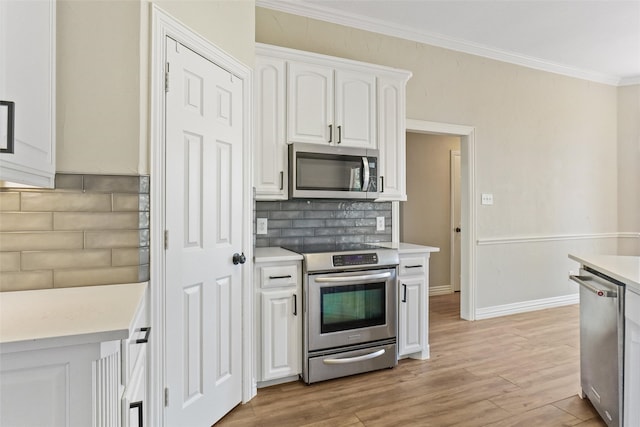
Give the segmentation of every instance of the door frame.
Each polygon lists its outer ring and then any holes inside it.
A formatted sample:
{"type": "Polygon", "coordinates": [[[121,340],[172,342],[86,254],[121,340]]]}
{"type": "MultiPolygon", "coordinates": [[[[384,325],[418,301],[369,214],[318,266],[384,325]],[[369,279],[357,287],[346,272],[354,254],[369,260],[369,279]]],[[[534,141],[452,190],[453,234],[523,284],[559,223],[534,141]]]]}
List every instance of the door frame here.
{"type": "Polygon", "coordinates": [[[149,384],[149,425],[164,425],[165,350],[164,333],[165,275],[164,240],[166,199],[165,170],[165,66],[166,62],[165,43],[166,37],[170,37],[242,80],[243,92],[243,182],[243,210],[247,216],[242,226],[242,245],[247,260],[242,269],[242,334],[241,338],[242,354],[242,402],[246,404],[256,393],[253,368],[253,255],[252,232],[253,211],[252,180],[252,158],[251,149],[253,137],[253,70],[196,33],[153,3],[151,9],[151,52],[150,73],[151,77],[150,92],[150,168],[151,172],[150,205],[150,316],[152,328],[149,384]]]}
{"type": "MultiPolygon", "coordinates": [[[[471,126],[434,122],[412,119],[406,119],[406,131],[414,133],[451,135],[460,137],[461,166],[461,228],[468,231],[461,235],[461,283],[460,316],[466,320],[476,320],[477,281],[476,248],[476,225],[477,217],[475,171],[476,164],[475,127],[471,126]]],[[[399,229],[399,223],[393,223],[393,229],[399,229]]],[[[393,219],[400,217],[394,212],[393,219]]],[[[393,211],[400,211],[396,206],[393,211]]]]}
{"type": "Polygon", "coordinates": [[[460,150],[450,150],[450,224],[451,222],[450,236],[451,234],[450,243],[450,264],[451,290],[455,292],[456,290],[454,277],[458,272],[455,266],[455,260],[456,252],[461,250],[460,248],[456,248],[455,242],[456,238],[456,233],[455,229],[457,226],[455,212],[455,196],[456,184],[459,186],[462,183],[458,182],[456,183],[457,175],[454,175],[455,158],[459,156],[461,162],[461,155],[460,150]]]}

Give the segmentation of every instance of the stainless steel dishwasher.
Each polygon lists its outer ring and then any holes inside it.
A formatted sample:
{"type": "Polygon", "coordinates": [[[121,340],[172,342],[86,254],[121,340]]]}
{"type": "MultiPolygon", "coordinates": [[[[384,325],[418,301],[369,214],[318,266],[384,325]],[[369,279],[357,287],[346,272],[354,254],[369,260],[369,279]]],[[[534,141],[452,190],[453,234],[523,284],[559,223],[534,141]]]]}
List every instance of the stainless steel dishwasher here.
{"type": "Polygon", "coordinates": [[[580,271],[580,276],[571,276],[571,279],[580,285],[580,366],[582,397],[587,397],[609,427],[623,427],[622,419],[624,350],[624,301],[625,287],[623,283],[585,266],[580,271]]]}

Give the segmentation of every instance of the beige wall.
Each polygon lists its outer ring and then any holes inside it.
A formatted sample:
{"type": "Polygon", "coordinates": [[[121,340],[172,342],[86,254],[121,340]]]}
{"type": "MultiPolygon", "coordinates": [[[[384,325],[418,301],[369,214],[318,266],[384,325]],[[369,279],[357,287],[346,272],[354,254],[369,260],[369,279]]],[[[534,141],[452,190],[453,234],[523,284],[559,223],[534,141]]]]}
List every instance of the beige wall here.
{"type": "Polygon", "coordinates": [[[408,200],[400,204],[400,239],[405,242],[440,247],[440,252],[432,253],[430,259],[430,286],[452,286],[450,271],[451,253],[451,224],[450,171],[450,152],[460,150],[460,137],[407,133],[407,194],[408,200]]]}
{"type": "MultiPolygon", "coordinates": [[[[640,85],[618,87],[618,196],[619,200],[618,213],[619,229],[623,232],[634,232],[640,234],[640,105],[640,85]]],[[[640,238],[628,238],[622,240],[619,248],[621,254],[640,256],[640,238]]]]}
{"type": "MultiPolygon", "coordinates": [[[[588,235],[618,231],[617,122],[617,88],[610,86],[540,71],[418,43],[270,10],[258,8],[256,12],[256,41],[369,62],[410,70],[414,73],[407,87],[407,117],[414,119],[474,126],[476,139],[477,257],[477,307],[482,308],[576,294],[576,287],[566,279],[568,270],[576,267],[567,260],[567,252],[617,251],[617,242],[606,239],[568,240],[566,235],[588,235]],[[479,206],[479,195],[484,192],[494,194],[494,206],[479,206]],[[528,237],[551,236],[555,239],[540,245],[528,237]],[[524,244],[509,244],[503,241],[514,238],[524,238],[524,244]],[[498,243],[482,243],[490,239],[498,243]]],[[[638,192],[639,183],[633,183],[634,191],[638,192]]]]}
{"type": "MultiPolygon", "coordinates": [[[[148,163],[149,149],[148,135],[149,107],[148,86],[149,82],[150,4],[147,0],[119,0],[99,1],[57,0],[57,171],[122,174],[149,173],[148,163]]],[[[216,1],[158,1],[159,6],[207,39],[248,66],[253,66],[255,1],[251,0],[216,1]]]]}

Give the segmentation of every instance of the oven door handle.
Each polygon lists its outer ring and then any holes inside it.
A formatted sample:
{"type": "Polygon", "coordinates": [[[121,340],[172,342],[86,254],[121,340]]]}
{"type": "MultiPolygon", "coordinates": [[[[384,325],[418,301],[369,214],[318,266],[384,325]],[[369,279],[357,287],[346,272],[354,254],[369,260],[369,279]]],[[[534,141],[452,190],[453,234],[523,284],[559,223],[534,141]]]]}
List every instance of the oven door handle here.
{"type": "Polygon", "coordinates": [[[372,274],[366,275],[338,276],[328,277],[319,277],[315,278],[315,282],[322,283],[341,283],[348,282],[369,280],[384,279],[391,277],[391,272],[385,272],[383,273],[372,274]]]}
{"type": "Polygon", "coordinates": [[[329,365],[354,363],[375,358],[382,356],[385,352],[384,348],[374,352],[358,356],[345,358],[333,358],[323,359],[323,363],[329,365]]]}

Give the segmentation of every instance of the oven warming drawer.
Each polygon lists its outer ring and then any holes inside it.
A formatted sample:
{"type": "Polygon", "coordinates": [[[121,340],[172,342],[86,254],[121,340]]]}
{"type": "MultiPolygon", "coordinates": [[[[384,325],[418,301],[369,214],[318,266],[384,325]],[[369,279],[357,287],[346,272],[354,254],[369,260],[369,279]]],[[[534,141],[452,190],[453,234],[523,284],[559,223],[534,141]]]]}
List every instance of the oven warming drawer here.
{"type": "Polygon", "coordinates": [[[356,346],[348,348],[342,348],[338,353],[324,352],[320,352],[316,355],[310,354],[307,361],[307,365],[303,371],[303,380],[308,384],[335,378],[357,374],[385,368],[392,368],[397,365],[396,344],[395,339],[393,339],[365,346],[356,346]]]}

